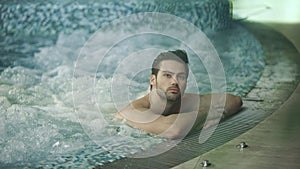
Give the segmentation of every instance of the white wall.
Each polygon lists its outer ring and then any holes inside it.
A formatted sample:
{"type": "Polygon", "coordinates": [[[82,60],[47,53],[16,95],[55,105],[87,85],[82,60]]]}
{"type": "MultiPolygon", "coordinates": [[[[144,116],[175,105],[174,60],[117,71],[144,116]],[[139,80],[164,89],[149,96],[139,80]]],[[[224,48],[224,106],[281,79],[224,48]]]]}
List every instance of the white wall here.
{"type": "Polygon", "coordinates": [[[300,23],[300,0],[232,0],[233,4],[233,14],[235,18],[247,18],[248,20],[261,22],[265,22],[288,23],[300,23]]]}

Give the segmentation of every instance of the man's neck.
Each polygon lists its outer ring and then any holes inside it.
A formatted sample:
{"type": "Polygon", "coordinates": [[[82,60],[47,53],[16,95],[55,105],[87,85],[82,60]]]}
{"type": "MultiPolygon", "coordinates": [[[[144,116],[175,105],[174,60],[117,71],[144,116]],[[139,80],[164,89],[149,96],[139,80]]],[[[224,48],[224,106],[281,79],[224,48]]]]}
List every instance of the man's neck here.
{"type": "Polygon", "coordinates": [[[167,102],[165,110],[165,111],[161,114],[166,116],[171,114],[175,114],[179,113],[181,104],[181,100],[180,99],[177,101],[169,101],[167,102]]]}
{"type": "Polygon", "coordinates": [[[149,92],[148,99],[149,103],[150,107],[149,107],[154,113],[158,114],[167,115],[179,113],[180,109],[181,101],[181,99],[179,99],[175,101],[168,101],[163,99],[155,93],[151,97],[151,95],[149,92]]]}

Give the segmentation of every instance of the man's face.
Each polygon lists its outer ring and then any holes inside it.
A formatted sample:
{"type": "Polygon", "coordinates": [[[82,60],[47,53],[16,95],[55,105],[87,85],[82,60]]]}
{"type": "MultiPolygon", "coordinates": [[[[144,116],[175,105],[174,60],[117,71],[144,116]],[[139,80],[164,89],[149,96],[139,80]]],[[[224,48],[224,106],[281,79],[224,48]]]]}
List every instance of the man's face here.
{"type": "Polygon", "coordinates": [[[186,88],[187,78],[187,74],[185,64],[181,62],[173,60],[165,60],[160,63],[160,65],[159,70],[156,78],[153,74],[150,79],[150,82],[154,89],[157,89],[157,93],[162,97],[166,97],[168,101],[175,102],[179,100],[181,96],[184,92],[186,88]]]}

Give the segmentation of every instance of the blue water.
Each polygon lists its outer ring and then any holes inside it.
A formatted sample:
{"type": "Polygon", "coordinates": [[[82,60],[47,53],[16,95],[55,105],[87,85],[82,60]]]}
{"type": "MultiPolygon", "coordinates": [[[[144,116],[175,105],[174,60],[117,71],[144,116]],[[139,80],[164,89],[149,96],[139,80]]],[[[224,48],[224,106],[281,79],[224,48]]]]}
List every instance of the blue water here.
{"type": "MultiPolygon", "coordinates": [[[[122,63],[130,51],[127,46],[135,46],[135,50],[142,49],[146,46],[153,48],[167,49],[182,48],[186,49],[190,55],[191,64],[190,68],[196,79],[198,92],[203,94],[211,92],[210,81],[204,66],[200,61],[196,62],[197,57],[190,48],[176,39],[160,35],[150,35],[136,36],[115,46],[99,66],[99,57],[92,54],[86,58],[87,62],[81,63],[82,67],[77,67],[74,77],[74,68],[78,60],[78,56],[82,55],[82,47],[91,51],[105,50],[111,46],[105,46],[105,40],[109,41],[112,37],[122,35],[113,31],[103,32],[98,32],[100,39],[90,40],[94,32],[87,28],[67,29],[51,34],[37,34],[33,35],[21,34],[6,34],[0,38],[1,51],[0,98],[0,166],[7,167],[19,166],[53,168],[57,168],[61,166],[75,168],[86,168],[111,162],[150,148],[166,140],[129,127],[121,122],[113,119],[112,114],[117,111],[111,91],[114,73],[122,63]],[[86,41],[94,41],[87,45],[86,41]],[[94,66],[97,70],[89,69],[94,66]],[[90,96],[97,94],[95,98],[90,96]],[[90,88],[91,84],[95,88],[90,88]]],[[[208,32],[207,36],[216,49],[223,64],[226,78],[226,92],[243,96],[257,83],[264,66],[263,50],[255,38],[240,25],[232,23],[230,29],[217,32],[208,32]]],[[[145,94],[149,88],[148,84],[149,70],[145,69],[137,74],[122,77],[124,84],[129,83],[129,101],[145,94]]],[[[139,62],[132,61],[133,65],[138,66],[139,62]]],[[[193,85],[187,91],[194,91],[193,85]]]]}

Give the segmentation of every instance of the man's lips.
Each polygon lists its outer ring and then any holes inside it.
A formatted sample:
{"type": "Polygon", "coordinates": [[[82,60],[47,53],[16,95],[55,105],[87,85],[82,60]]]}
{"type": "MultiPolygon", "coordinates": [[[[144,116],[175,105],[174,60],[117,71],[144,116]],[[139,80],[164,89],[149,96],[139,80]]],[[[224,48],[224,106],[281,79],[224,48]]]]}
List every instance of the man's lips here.
{"type": "Polygon", "coordinates": [[[180,90],[177,88],[169,88],[168,91],[174,93],[179,93],[180,90]]]}

